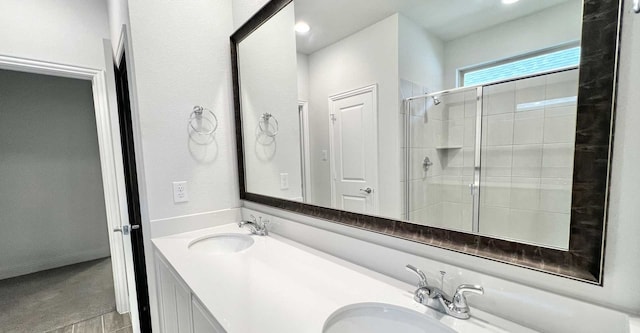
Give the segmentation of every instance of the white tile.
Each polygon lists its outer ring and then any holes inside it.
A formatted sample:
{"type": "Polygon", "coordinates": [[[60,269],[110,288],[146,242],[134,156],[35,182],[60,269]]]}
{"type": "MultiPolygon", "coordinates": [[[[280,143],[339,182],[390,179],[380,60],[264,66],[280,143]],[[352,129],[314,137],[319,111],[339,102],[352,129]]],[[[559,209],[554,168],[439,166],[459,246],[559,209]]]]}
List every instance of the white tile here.
{"type": "Polygon", "coordinates": [[[464,131],[464,122],[463,118],[457,120],[453,120],[443,121],[443,129],[447,132],[442,134],[444,137],[446,133],[446,139],[443,143],[443,146],[448,147],[462,147],[463,143],[464,131]]]}
{"type": "Polygon", "coordinates": [[[473,197],[471,193],[469,185],[473,184],[473,176],[464,176],[462,177],[461,188],[461,202],[468,205],[472,206],[473,204],[473,197]]]}
{"type": "Polygon", "coordinates": [[[410,150],[409,155],[410,153],[409,180],[415,180],[425,178],[426,174],[422,166],[424,158],[426,155],[426,149],[418,148],[409,148],[410,150]]]}
{"type": "Polygon", "coordinates": [[[464,102],[461,102],[457,103],[447,104],[445,108],[446,112],[447,120],[460,120],[464,118],[464,102]]]}
{"type": "Polygon", "coordinates": [[[577,113],[577,105],[573,104],[572,105],[568,105],[555,107],[549,107],[545,108],[545,117],[567,116],[572,115],[570,116],[576,117],[577,113]]]}
{"type": "Polygon", "coordinates": [[[425,201],[427,205],[431,205],[439,203],[442,201],[441,177],[428,177],[426,183],[425,201]]]}
{"type": "Polygon", "coordinates": [[[515,82],[511,82],[507,83],[494,85],[484,88],[483,93],[483,115],[491,115],[505,113],[512,113],[515,109],[515,82]]]}
{"type": "Polygon", "coordinates": [[[511,221],[510,230],[510,236],[514,238],[525,242],[554,247],[564,248],[568,248],[569,232],[569,214],[563,214],[516,210],[512,210],[510,216],[511,221]]]}
{"type": "Polygon", "coordinates": [[[425,195],[427,184],[426,178],[423,180],[413,180],[409,182],[409,193],[410,197],[409,200],[410,206],[409,208],[411,211],[425,208],[427,206],[426,202],[425,195]]]}
{"type": "Polygon", "coordinates": [[[536,145],[516,145],[513,147],[512,177],[541,177],[543,147],[541,143],[536,145]]]}
{"type": "Polygon", "coordinates": [[[424,129],[424,142],[423,146],[427,148],[434,148],[440,145],[441,141],[442,133],[442,121],[440,120],[431,119],[427,118],[424,129]]]}
{"type": "Polygon", "coordinates": [[[444,119],[444,104],[434,105],[430,100],[427,104],[427,116],[429,119],[442,120],[444,119]]]}
{"type": "Polygon", "coordinates": [[[508,208],[494,207],[484,207],[480,211],[479,228],[479,232],[484,235],[496,236],[500,237],[504,237],[508,230],[509,226],[510,211],[508,208]]]}
{"type": "Polygon", "coordinates": [[[496,177],[511,176],[512,160],[512,146],[508,145],[509,146],[491,146],[483,147],[481,162],[481,170],[484,170],[483,176],[492,177],[496,177]]]}
{"type": "Polygon", "coordinates": [[[449,176],[443,176],[441,185],[442,202],[455,202],[459,203],[462,199],[461,194],[462,196],[461,188],[462,190],[462,181],[461,177],[449,176]]]}
{"type": "Polygon", "coordinates": [[[426,148],[425,139],[425,131],[426,127],[425,118],[422,116],[410,116],[410,142],[409,146],[412,147],[422,148],[426,148]]]}
{"type": "Polygon", "coordinates": [[[512,209],[539,210],[540,186],[540,178],[523,178],[513,177],[511,183],[510,206],[512,209]]]}
{"type": "Polygon", "coordinates": [[[509,224],[507,233],[507,237],[514,239],[531,243],[535,239],[537,239],[536,235],[537,225],[540,218],[540,212],[528,210],[511,209],[509,216],[509,224]]]}
{"type": "Polygon", "coordinates": [[[569,116],[546,117],[544,120],[544,143],[572,143],[575,141],[576,123],[576,115],[567,115],[569,116]]]}
{"type": "Polygon", "coordinates": [[[427,208],[423,210],[423,215],[424,213],[423,220],[425,225],[436,226],[443,226],[443,212],[442,203],[431,205],[427,207],[427,208]]]}
{"type": "Polygon", "coordinates": [[[549,99],[577,96],[578,90],[578,75],[571,73],[565,72],[563,73],[559,73],[552,77],[547,79],[546,92],[546,98],[549,99]]]}
{"type": "Polygon", "coordinates": [[[569,214],[571,213],[572,187],[572,179],[555,179],[543,178],[541,182],[540,209],[544,211],[551,212],[569,214]]]}
{"type": "Polygon", "coordinates": [[[458,229],[459,230],[467,232],[472,232],[473,226],[473,209],[471,205],[463,205],[462,208],[462,217],[461,224],[458,229]]]}
{"type": "Polygon", "coordinates": [[[425,107],[425,99],[420,99],[412,100],[410,103],[409,108],[410,110],[410,114],[414,116],[420,116],[424,115],[426,110],[425,107]]]}
{"type": "Polygon", "coordinates": [[[457,203],[445,202],[442,205],[442,213],[443,225],[448,228],[455,229],[460,229],[462,222],[462,216],[463,218],[462,209],[462,205],[457,203]]]}
{"type": "Polygon", "coordinates": [[[465,118],[464,121],[463,144],[464,147],[474,147],[476,142],[476,136],[475,138],[476,130],[476,119],[474,118],[465,118]]]}
{"type": "Polygon", "coordinates": [[[508,208],[510,204],[511,182],[511,177],[484,177],[480,183],[480,198],[482,206],[481,210],[487,206],[502,207],[508,208]]]}
{"type": "Polygon", "coordinates": [[[474,90],[468,91],[465,93],[464,104],[465,112],[465,116],[466,118],[471,117],[476,117],[478,106],[480,102],[477,96],[477,92],[474,88],[474,90]]]}
{"type": "Polygon", "coordinates": [[[463,161],[463,166],[462,175],[464,176],[468,176],[473,175],[474,171],[475,163],[475,149],[473,148],[464,148],[462,149],[463,161]]]}
{"type": "Polygon", "coordinates": [[[568,249],[570,230],[570,214],[548,213],[544,212],[539,215],[540,219],[533,237],[533,242],[545,245],[564,249],[568,249]]]}
{"type": "Polygon", "coordinates": [[[522,103],[527,103],[543,101],[545,98],[545,92],[546,78],[542,76],[519,80],[516,81],[516,90],[515,94],[516,101],[516,105],[522,103]]]}
{"type": "Polygon", "coordinates": [[[574,144],[568,144],[562,143],[560,144],[543,144],[542,178],[572,178],[573,172],[574,144]]]}
{"type": "Polygon", "coordinates": [[[487,117],[487,126],[485,130],[487,138],[487,145],[491,146],[502,145],[508,145],[513,144],[513,138],[514,122],[513,113],[508,113],[504,114],[494,115],[487,117]]]}
{"type": "Polygon", "coordinates": [[[574,69],[566,71],[545,75],[546,79],[546,84],[549,85],[567,83],[577,83],[579,78],[579,69],[574,69]]]}
{"type": "Polygon", "coordinates": [[[537,111],[516,112],[514,115],[513,143],[517,145],[522,144],[531,144],[542,143],[543,138],[544,110],[535,110],[537,111]]]}

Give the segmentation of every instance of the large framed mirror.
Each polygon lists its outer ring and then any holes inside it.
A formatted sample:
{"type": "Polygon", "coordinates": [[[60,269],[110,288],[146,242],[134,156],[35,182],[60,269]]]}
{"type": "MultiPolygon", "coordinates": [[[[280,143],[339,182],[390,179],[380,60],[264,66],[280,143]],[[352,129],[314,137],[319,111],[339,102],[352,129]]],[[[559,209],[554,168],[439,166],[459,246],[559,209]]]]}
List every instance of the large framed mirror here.
{"type": "Polygon", "coordinates": [[[231,36],[232,61],[240,190],[242,199],[392,236],[601,285],[613,127],[616,70],[621,6],[620,0],[467,1],[403,0],[272,0],[231,36]]]}

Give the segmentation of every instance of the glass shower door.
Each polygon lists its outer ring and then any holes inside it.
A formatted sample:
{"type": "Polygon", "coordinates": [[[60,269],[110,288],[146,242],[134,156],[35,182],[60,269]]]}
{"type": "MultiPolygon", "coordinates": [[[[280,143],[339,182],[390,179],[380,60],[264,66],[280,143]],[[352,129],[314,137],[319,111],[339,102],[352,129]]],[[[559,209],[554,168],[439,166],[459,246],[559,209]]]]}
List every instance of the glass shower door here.
{"type": "Polygon", "coordinates": [[[467,88],[433,94],[407,101],[404,117],[407,131],[405,152],[406,158],[406,219],[414,223],[419,224],[471,232],[477,230],[476,216],[477,194],[479,158],[478,116],[480,109],[478,88],[467,88]]]}

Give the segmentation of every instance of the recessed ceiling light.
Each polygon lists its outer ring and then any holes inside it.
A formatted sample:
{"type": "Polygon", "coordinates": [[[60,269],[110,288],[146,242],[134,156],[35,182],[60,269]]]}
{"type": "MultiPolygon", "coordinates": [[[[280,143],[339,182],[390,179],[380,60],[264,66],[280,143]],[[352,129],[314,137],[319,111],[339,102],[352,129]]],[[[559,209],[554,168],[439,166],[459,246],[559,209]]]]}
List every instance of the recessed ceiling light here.
{"type": "Polygon", "coordinates": [[[310,31],[310,26],[306,23],[301,21],[295,24],[295,31],[299,33],[306,33],[310,31]]]}
{"type": "Polygon", "coordinates": [[[502,3],[505,4],[512,4],[517,2],[520,0],[502,0],[502,3]]]}

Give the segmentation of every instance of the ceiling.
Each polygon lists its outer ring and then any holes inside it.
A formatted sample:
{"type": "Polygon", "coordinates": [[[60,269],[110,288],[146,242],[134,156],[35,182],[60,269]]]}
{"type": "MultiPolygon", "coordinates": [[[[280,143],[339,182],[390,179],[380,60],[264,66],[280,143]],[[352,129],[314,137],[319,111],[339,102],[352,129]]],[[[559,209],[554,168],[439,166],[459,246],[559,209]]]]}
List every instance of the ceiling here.
{"type": "Polygon", "coordinates": [[[307,54],[312,53],[360,30],[397,12],[407,17],[426,28],[430,32],[444,41],[449,41],[492,26],[522,17],[565,2],[583,0],[522,0],[516,3],[508,5],[501,4],[501,0],[294,0],[295,8],[296,22],[303,21],[308,23],[311,27],[311,32],[297,36],[298,51],[307,54]]]}

